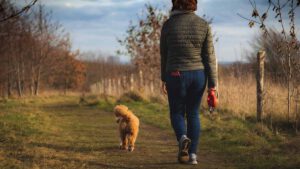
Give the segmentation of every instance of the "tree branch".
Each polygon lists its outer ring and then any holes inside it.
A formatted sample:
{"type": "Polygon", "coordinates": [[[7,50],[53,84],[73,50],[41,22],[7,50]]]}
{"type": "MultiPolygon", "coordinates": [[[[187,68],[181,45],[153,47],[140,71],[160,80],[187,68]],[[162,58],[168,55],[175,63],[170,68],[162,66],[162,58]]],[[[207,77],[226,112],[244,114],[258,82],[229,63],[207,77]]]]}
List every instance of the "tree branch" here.
{"type": "Polygon", "coordinates": [[[18,16],[25,12],[27,12],[30,8],[36,4],[38,0],[31,0],[33,1],[24,7],[19,11],[15,13],[14,13],[7,17],[0,20],[0,24],[2,22],[4,22],[8,20],[18,16]]]}
{"type": "Polygon", "coordinates": [[[258,24],[262,24],[261,23],[255,20],[248,18],[244,16],[239,13],[237,13],[238,16],[246,20],[251,21],[258,24]]]}

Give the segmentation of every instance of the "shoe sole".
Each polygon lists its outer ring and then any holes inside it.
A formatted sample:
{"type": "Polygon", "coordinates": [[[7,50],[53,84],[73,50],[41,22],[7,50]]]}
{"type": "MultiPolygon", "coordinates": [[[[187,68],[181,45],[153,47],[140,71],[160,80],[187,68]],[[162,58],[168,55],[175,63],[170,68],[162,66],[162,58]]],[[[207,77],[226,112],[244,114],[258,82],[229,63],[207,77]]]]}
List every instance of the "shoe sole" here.
{"type": "Polygon", "coordinates": [[[193,165],[197,165],[198,163],[199,162],[195,162],[189,161],[188,164],[193,165]]]}
{"type": "Polygon", "coordinates": [[[184,139],[182,143],[181,143],[178,157],[178,161],[181,163],[188,163],[189,161],[189,155],[188,151],[191,143],[191,140],[189,139],[185,139],[185,141],[184,139]]]}

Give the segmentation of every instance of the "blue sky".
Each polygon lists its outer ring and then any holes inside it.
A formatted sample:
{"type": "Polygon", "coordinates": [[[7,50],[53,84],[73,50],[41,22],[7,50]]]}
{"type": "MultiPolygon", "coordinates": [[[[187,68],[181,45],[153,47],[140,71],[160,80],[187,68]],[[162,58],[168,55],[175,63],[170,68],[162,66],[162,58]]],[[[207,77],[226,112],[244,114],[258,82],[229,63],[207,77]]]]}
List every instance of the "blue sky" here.
{"type": "MultiPolygon", "coordinates": [[[[79,49],[82,51],[92,51],[106,55],[115,55],[115,51],[121,48],[116,39],[124,37],[125,33],[130,21],[135,22],[144,9],[146,3],[150,3],[158,7],[167,11],[171,8],[171,0],[41,0],[44,5],[49,9],[53,11],[53,18],[61,23],[68,32],[70,33],[74,49],[79,49]]],[[[249,43],[257,33],[257,29],[250,29],[247,25],[247,21],[240,18],[236,13],[240,13],[246,16],[251,16],[251,7],[248,0],[197,0],[199,1],[197,14],[201,15],[205,14],[214,19],[212,27],[214,32],[216,32],[220,40],[215,46],[218,60],[224,62],[242,60],[243,58],[244,50],[249,50],[249,43]]],[[[262,0],[257,0],[259,8],[263,9],[266,7],[262,0]]],[[[126,61],[129,57],[122,57],[121,60],[126,61]]]]}

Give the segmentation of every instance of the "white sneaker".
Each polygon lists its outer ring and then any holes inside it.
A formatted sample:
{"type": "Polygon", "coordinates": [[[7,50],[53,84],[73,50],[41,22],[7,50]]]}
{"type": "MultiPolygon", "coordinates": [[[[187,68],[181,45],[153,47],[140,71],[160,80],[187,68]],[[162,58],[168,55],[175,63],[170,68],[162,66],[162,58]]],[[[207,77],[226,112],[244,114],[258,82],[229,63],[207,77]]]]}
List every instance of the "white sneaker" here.
{"type": "Polygon", "coordinates": [[[179,146],[178,161],[181,163],[188,163],[190,158],[189,159],[189,155],[188,151],[191,143],[191,140],[185,135],[183,135],[180,140],[179,142],[179,146]]]}
{"type": "Polygon", "coordinates": [[[193,153],[191,155],[190,153],[189,160],[189,164],[193,165],[197,165],[198,164],[197,159],[197,155],[193,153]]]}

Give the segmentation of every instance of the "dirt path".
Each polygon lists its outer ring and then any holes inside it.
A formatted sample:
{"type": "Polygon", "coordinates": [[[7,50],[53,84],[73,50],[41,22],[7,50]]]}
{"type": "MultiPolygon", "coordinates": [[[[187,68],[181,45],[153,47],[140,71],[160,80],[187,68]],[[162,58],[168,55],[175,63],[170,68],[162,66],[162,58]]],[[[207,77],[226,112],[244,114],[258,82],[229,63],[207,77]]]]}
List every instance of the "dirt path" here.
{"type": "Polygon", "coordinates": [[[76,103],[71,102],[69,103],[50,103],[34,105],[20,106],[6,109],[7,118],[5,122],[11,123],[10,134],[7,138],[11,138],[14,142],[6,142],[0,145],[0,168],[41,169],[120,169],[132,168],[159,169],[182,169],[189,168],[212,169],[221,169],[228,168],[223,161],[218,158],[209,149],[199,149],[199,165],[195,166],[177,164],[177,144],[173,132],[169,129],[161,129],[145,123],[141,120],[140,132],[137,141],[135,151],[131,153],[126,151],[119,150],[119,139],[117,127],[118,127],[112,112],[104,112],[95,107],[90,107],[80,106],[76,103]],[[9,116],[9,112],[14,112],[9,116]]]}
{"type": "Polygon", "coordinates": [[[154,168],[161,169],[165,168],[167,169],[194,168],[209,169],[228,168],[219,160],[217,160],[215,156],[207,150],[200,150],[198,166],[183,165],[177,164],[177,144],[174,135],[169,131],[163,130],[141,122],[140,135],[139,133],[135,151],[131,153],[119,150],[118,147],[119,142],[117,129],[117,125],[114,120],[112,113],[105,112],[92,108],[79,108],[67,107],[61,108],[57,107],[55,108],[47,108],[43,111],[48,115],[50,126],[47,135],[40,136],[30,141],[31,150],[26,157],[26,154],[23,158],[33,163],[33,166],[37,166],[40,168],[125,168],[144,168],[149,169],[154,168]]]}
{"type": "MultiPolygon", "coordinates": [[[[141,125],[135,151],[131,153],[119,150],[119,140],[116,122],[112,112],[102,111],[96,106],[79,106],[76,98],[52,98],[45,100],[35,100],[22,103],[13,102],[0,106],[0,169],[7,169],[108,169],[113,168],[177,169],[193,168],[206,169],[233,169],[237,168],[246,169],[257,168],[261,169],[270,168],[282,168],[287,169],[299,167],[299,137],[286,137],[289,139],[280,141],[283,137],[266,138],[258,135],[253,129],[254,127],[250,124],[235,118],[227,119],[214,123],[202,116],[202,135],[198,152],[199,162],[198,166],[182,165],[177,163],[177,145],[173,132],[169,126],[167,110],[159,111],[161,107],[154,105],[145,105],[141,103],[127,105],[134,108],[136,114],[140,117],[141,125]]],[[[112,105],[105,106],[98,104],[108,111],[112,105]]]]}

